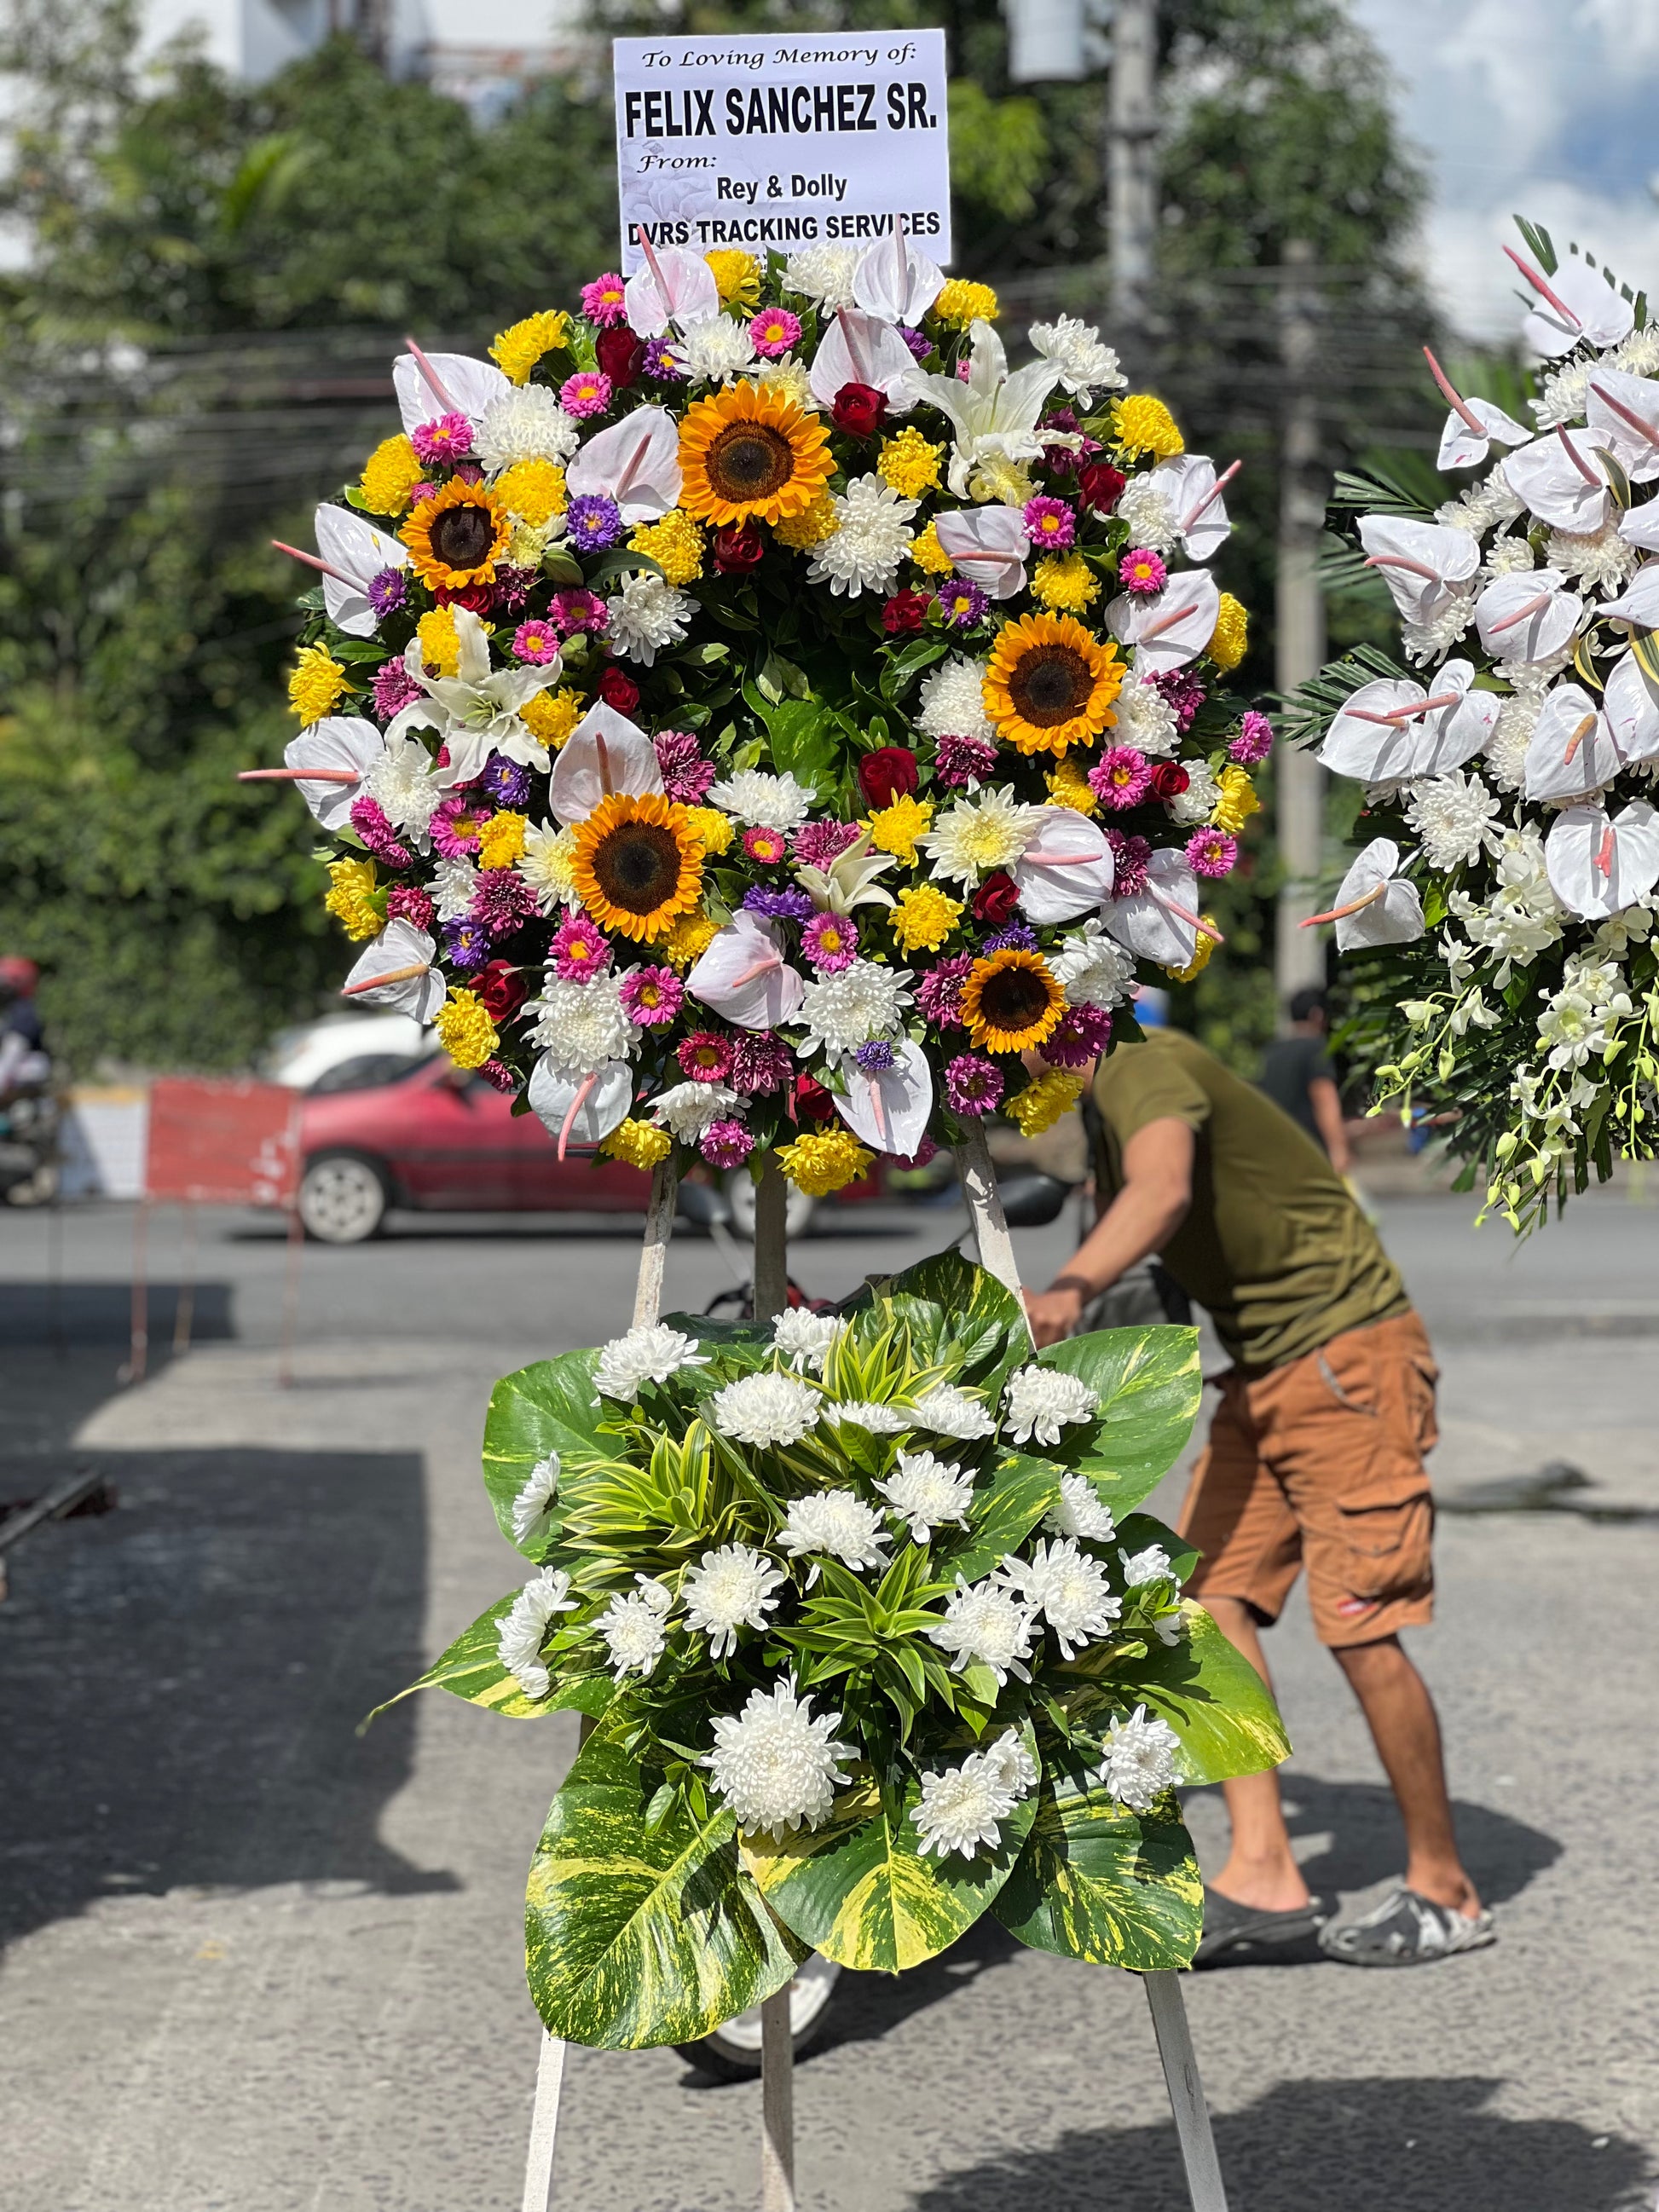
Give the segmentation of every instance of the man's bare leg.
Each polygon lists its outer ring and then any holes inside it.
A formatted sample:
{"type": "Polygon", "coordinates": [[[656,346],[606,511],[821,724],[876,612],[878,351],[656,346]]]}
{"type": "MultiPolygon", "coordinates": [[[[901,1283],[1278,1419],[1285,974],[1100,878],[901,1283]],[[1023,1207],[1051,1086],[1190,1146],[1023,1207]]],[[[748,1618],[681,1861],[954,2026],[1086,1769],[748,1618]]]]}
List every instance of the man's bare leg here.
{"type": "MultiPolygon", "coordinates": [[[[1270,1771],[1226,1781],[1223,1786],[1231,1830],[1230,1857],[1208,1886],[1232,1900],[1266,1911],[1297,1910],[1309,1904],[1310,1893],[1292,1853],[1282,1809],[1276,1772],[1270,1771]]],[[[1254,1615],[1243,1601],[1206,1595],[1202,1601],[1224,1633],[1271,1688],[1271,1680],[1254,1615]]]]}
{"type": "MultiPolygon", "coordinates": [[[[1445,1778],[1437,1717],[1426,1685],[1395,1635],[1333,1651],[1360,1705],[1402,1817],[1407,1848],[1405,1886],[1431,1900],[1474,1918],[1480,1910],[1477,1892],[1459,1857],[1445,1778]]],[[[1223,1624],[1230,1638],[1237,1643],[1231,1624],[1223,1624]]]]}

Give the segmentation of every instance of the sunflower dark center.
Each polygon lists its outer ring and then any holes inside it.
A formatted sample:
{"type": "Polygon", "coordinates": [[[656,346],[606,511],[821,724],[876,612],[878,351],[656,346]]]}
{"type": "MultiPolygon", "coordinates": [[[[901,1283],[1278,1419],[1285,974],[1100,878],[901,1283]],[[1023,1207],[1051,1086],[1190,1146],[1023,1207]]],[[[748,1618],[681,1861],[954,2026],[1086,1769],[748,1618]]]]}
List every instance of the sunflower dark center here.
{"type": "Polygon", "coordinates": [[[445,566],[456,570],[476,568],[489,559],[495,536],[494,519],[489,508],[468,504],[445,508],[434,518],[428,534],[433,552],[445,566]]]}
{"type": "Polygon", "coordinates": [[[1035,726],[1048,728],[1068,720],[1085,709],[1093,689],[1093,674],[1083,655],[1071,645],[1047,645],[1035,647],[1023,654],[1008,682],[1009,695],[1022,720],[1035,726]]]}
{"type": "Polygon", "coordinates": [[[744,421],[727,425],[710,442],[705,465],[709,483],[721,497],[735,504],[767,498],[788,483],[794,471],[794,453],[787,438],[770,425],[744,421]]]}
{"type": "Polygon", "coordinates": [[[661,907],[678,886],[681,864],[681,850],[670,830],[659,824],[632,821],[611,831],[597,844],[592,861],[594,877],[607,900],[616,908],[634,915],[649,915],[661,907]]]}
{"type": "Polygon", "coordinates": [[[1044,978],[1024,966],[1006,966],[986,978],[979,998],[981,1020],[999,1029],[1017,1032],[1037,1023],[1049,1009],[1050,994],[1044,978]]]}

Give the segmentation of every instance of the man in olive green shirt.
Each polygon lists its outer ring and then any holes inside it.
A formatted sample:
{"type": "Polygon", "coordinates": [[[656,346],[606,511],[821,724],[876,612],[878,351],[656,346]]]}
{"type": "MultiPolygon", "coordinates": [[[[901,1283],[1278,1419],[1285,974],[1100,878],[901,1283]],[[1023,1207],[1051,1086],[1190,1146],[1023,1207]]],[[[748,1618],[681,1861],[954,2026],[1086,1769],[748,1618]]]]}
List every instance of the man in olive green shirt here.
{"type": "MultiPolygon", "coordinates": [[[[1266,1680],[1259,1628],[1276,1620],[1297,1573],[1306,1568],[1314,1625],[1355,1689],[1404,1819],[1408,1858],[1401,1887],[1363,1921],[1321,1935],[1328,1953],[1353,1964],[1403,1966],[1486,1944],[1495,1934],[1456,1850],[1434,1705],[1397,1632],[1432,1617],[1431,1502],[1423,1455],[1434,1442],[1434,1357],[1398,1273],[1321,1148],[1278,1107],[1182,1033],[1163,1029],[1117,1046],[1100,1061],[1093,1091],[1102,1124],[1095,1172],[1103,1212],[1066,1270],[1027,1304],[1040,1346],[1074,1332],[1089,1302],[1151,1253],[1208,1314],[1233,1363],[1183,1510],[1181,1530],[1203,1554],[1189,1588],[1266,1680]]],[[[1202,1960],[1304,1937],[1323,1921],[1291,1854],[1273,1773],[1227,1783],[1232,1851],[1207,1891],[1202,1960]]]]}

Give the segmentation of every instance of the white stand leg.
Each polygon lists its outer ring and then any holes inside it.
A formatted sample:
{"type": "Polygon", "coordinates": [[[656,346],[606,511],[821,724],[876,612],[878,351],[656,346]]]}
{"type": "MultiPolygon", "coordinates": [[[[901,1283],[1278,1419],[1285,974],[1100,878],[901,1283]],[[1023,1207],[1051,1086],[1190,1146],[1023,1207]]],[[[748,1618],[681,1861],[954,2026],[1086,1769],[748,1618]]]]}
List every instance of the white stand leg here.
{"type": "Polygon", "coordinates": [[[638,1327],[654,1324],[660,1314],[666,1256],[677,1212],[678,1178],[672,1155],[654,1168],[636,1287],[632,1325],[638,1327]]]}
{"type": "Polygon", "coordinates": [[[957,1151],[959,1176],[974,1230],[980,1264],[1018,1299],[1022,1290],[1016,1257],[996,1185],[994,1171],[983,1129],[976,1127],[957,1151]]]}
{"type": "Polygon", "coordinates": [[[787,1986],[762,2003],[763,2057],[763,2123],[760,2212],[796,2212],[793,2097],[793,2046],[790,1987],[787,1986]]]}

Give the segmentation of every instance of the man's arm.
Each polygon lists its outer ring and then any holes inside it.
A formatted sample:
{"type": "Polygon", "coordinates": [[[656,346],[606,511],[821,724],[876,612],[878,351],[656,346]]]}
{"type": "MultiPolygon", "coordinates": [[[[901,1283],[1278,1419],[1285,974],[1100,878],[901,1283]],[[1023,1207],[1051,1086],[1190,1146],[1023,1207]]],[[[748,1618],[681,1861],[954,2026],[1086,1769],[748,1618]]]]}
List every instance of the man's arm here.
{"type": "Polygon", "coordinates": [[[1191,1203],[1194,1135],[1187,1123],[1173,1116],[1149,1121],[1123,1146],[1123,1188],[1068,1264],[1046,1291],[1024,1293],[1029,1317],[1038,1347],[1062,1340],[1075,1328],[1087,1304],[1144,1258],[1160,1251],[1184,1218],[1191,1203]]]}
{"type": "Polygon", "coordinates": [[[1352,1167],[1352,1150],[1348,1140],[1337,1085],[1329,1076],[1314,1076],[1308,1083],[1308,1096],[1314,1119],[1334,1168],[1339,1175],[1347,1176],[1352,1167]]]}

